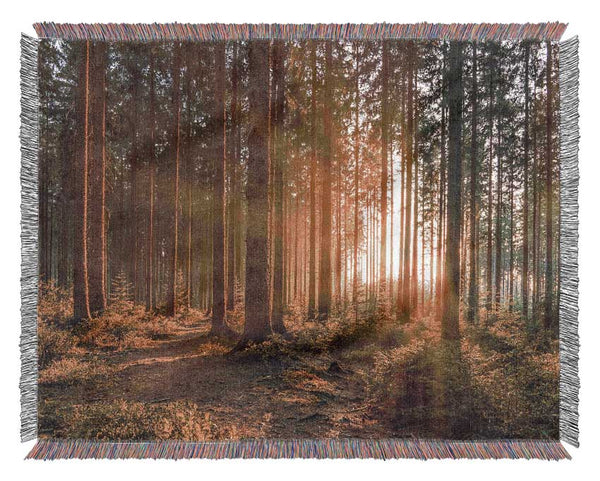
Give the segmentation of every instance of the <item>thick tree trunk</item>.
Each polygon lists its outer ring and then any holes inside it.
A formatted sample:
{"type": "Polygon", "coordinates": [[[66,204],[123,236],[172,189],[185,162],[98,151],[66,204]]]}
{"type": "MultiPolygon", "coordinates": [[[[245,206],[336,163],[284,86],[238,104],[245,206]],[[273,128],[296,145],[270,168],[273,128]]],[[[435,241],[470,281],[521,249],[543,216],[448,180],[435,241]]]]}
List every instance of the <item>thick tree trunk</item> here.
{"type": "Polygon", "coordinates": [[[403,289],[401,307],[398,313],[399,319],[403,321],[409,320],[411,308],[411,284],[413,280],[411,277],[411,265],[410,261],[411,257],[412,225],[411,213],[412,209],[413,160],[414,150],[413,146],[414,124],[414,79],[413,75],[414,63],[414,42],[410,41],[407,46],[408,50],[407,69],[407,81],[408,85],[407,92],[407,128],[404,134],[406,149],[405,153],[406,161],[406,179],[405,196],[406,200],[405,211],[404,244],[403,289]]]}
{"type": "Polygon", "coordinates": [[[360,101],[359,86],[360,79],[359,68],[359,54],[358,50],[359,46],[356,42],[353,47],[355,66],[355,88],[354,95],[355,99],[354,112],[354,143],[353,147],[354,163],[354,221],[353,244],[353,302],[356,315],[358,315],[358,286],[359,282],[358,261],[359,229],[359,164],[360,142],[359,117],[359,105],[360,101]]]}
{"type": "Polygon", "coordinates": [[[459,304],[460,270],[460,238],[462,215],[461,189],[462,183],[462,161],[461,157],[462,131],[462,107],[463,101],[462,78],[462,44],[454,41],[450,46],[448,78],[449,77],[448,105],[449,111],[449,144],[448,177],[447,229],[446,238],[444,297],[442,323],[442,338],[446,340],[459,340],[459,304]]]}
{"type": "Polygon", "coordinates": [[[552,160],[553,107],[552,68],[552,44],[547,41],[546,46],[547,53],[546,60],[546,137],[545,161],[546,203],[545,215],[546,233],[546,255],[545,278],[544,321],[544,328],[549,331],[553,326],[554,279],[553,278],[553,213],[552,160]]]}
{"type": "Polygon", "coordinates": [[[493,214],[493,151],[494,144],[493,135],[494,115],[493,111],[494,105],[494,95],[493,72],[490,72],[489,95],[488,118],[488,131],[489,147],[488,170],[487,174],[488,180],[487,213],[487,240],[486,263],[486,310],[488,317],[492,309],[493,289],[493,266],[492,262],[493,230],[493,222],[492,218],[493,214]]]}
{"type": "Polygon", "coordinates": [[[332,93],[332,44],[328,41],[325,45],[325,76],[323,102],[323,113],[324,133],[322,167],[321,225],[319,275],[319,297],[318,308],[320,320],[327,320],[329,315],[331,300],[331,179],[331,169],[332,147],[331,143],[332,129],[331,105],[332,93]]]}
{"type": "Polygon", "coordinates": [[[127,244],[128,251],[126,259],[129,273],[129,277],[132,287],[133,301],[137,303],[139,286],[138,279],[139,270],[138,260],[140,249],[139,240],[137,235],[140,229],[140,224],[138,216],[139,211],[138,198],[138,183],[141,159],[142,154],[141,150],[139,129],[140,119],[139,111],[141,104],[140,85],[141,87],[141,69],[138,64],[139,46],[135,45],[132,49],[133,57],[130,61],[131,83],[131,87],[132,93],[131,98],[130,111],[132,116],[131,127],[131,138],[132,142],[130,158],[131,167],[129,173],[130,192],[129,207],[127,214],[127,223],[129,230],[129,236],[127,244]]]}
{"type": "Polygon", "coordinates": [[[102,42],[94,42],[90,47],[90,78],[89,101],[89,123],[88,136],[89,160],[88,177],[87,248],[89,300],[89,307],[92,315],[100,313],[104,310],[106,303],[104,285],[105,260],[103,243],[104,239],[104,177],[105,173],[104,164],[104,80],[106,68],[107,46],[102,42]]]}
{"type": "Polygon", "coordinates": [[[509,203],[510,209],[509,215],[510,219],[509,226],[509,268],[508,291],[508,306],[509,312],[513,312],[514,294],[514,215],[514,160],[510,157],[509,166],[509,203]]]}
{"type": "Polygon", "coordinates": [[[388,293],[390,307],[394,305],[394,284],[393,280],[394,266],[394,173],[393,150],[393,140],[392,142],[393,133],[389,133],[389,166],[390,172],[389,176],[390,180],[390,226],[389,245],[390,249],[389,262],[389,270],[388,274],[389,278],[388,293]]]}
{"type": "Polygon", "coordinates": [[[526,42],[524,47],[525,49],[524,69],[525,111],[524,126],[523,130],[524,134],[523,142],[524,148],[523,181],[523,243],[522,266],[522,316],[527,324],[529,317],[529,219],[529,157],[530,153],[529,138],[529,112],[530,108],[529,81],[529,71],[530,43],[526,42]]]}
{"type": "Polygon", "coordinates": [[[214,104],[213,119],[214,125],[213,188],[213,269],[212,319],[211,332],[218,335],[225,333],[225,233],[225,176],[226,154],[225,108],[225,42],[218,42],[214,47],[215,72],[214,81],[214,104]]]}
{"type": "Polygon", "coordinates": [[[58,254],[57,277],[57,283],[59,287],[66,289],[70,284],[71,254],[73,250],[73,222],[74,218],[73,211],[73,204],[74,198],[72,189],[74,176],[72,171],[78,164],[78,160],[76,156],[76,139],[77,132],[73,132],[69,126],[71,123],[70,119],[71,113],[65,115],[64,120],[65,124],[62,129],[60,139],[61,144],[62,158],[60,162],[60,177],[61,187],[60,214],[59,244],[61,247],[58,254]]]}
{"type": "MultiPolygon", "coordinates": [[[[186,218],[187,230],[186,241],[185,300],[187,309],[190,309],[192,302],[192,275],[193,263],[192,265],[193,251],[192,247],[193,239],[192,235],[193,227],[193,185],[195,160],[192,154],[192,125],[191,98],[192,94],[191,87],[191,76],[188,72],[185,79],[186,113],[186,128],[183,155],[185,163],[186,203],[186,218]]],[[[185,59],[186,64],[189,69],[192,61],[191,50],[191,44],[186,44],[185,59]]]]}
{"type": "Polygon", "coordinates": [[[309,255],[308,310],[308,317],[313,318],[316,313],[316,212],[316,189],[317,151],[317,121],[316,112],[317,80],[316,41],[313,40],[311,50],[311,133],[311,153],[309,173],[310,177],[309,197],[310,207],[309,255]]]}
{"type": "Polygon", "coordinates": [[[149,74],[150,90],[149,113],[149,137],[148,150],[149,174],[149,182],[148,203],[149,207],[148,220],[147,249],[146,291],[146,311],[152,311],[155,309],[154,284],[155,267],[154,256],[154,224],[156,168],[156,143],[155,139],[156,125],[156,101],[155,78],[155,56],[153,48],[149,46],[150,66],[149,74]]]}
{"type": "MultiPolygon", "coordinates": [[[[503,276],[502,259],[503,236],[502,231],[503,189],[503,181],[502,160],[500,156],[500,152],[498,149],[497,154],[496,202],[495,233],[495,267],[494,296],[493,311],[499,311],[502,296],[502,280],[503,276]]],[[[500,142],[500,132],[502,124],[500,120],[497,125],[497,129],[498,145],[500,142]]]]}
{"type": "Polygon", "coordinates": [[[532,176],[533,189],[532,236],[533,245],[532,260],[532,266],[533,270],[532,275],[533,280],[532,287],[532,317],[538,322],[539,304],[540,278],[539,273],[539,264],[540,222],[540,181],[538,161],[537,134],[537,109],[535,109],[536,104],[537,92],[536,87],[534,82],[533,99],[534,113],[532,127],[532,147],[533,151],[532,156],[533,163],[532,176]]]}
{"type": "Polygon", "coordinates": [[[445,100],[446,96],[446,82],[445,78],[446,72],[446,49],[444,48],[442,71],[442,95],[441,129],[440,142],[440,168],[439,191],[439,207],[437,237],[437,252],[436,275],[436,313],[440,316],[442,311],[443,289],[443,277],[445,273],[443,269],[444,229],[446,198],[446,176],[447,172],[446,145],[447,133],[445,100]]]}
{"type": "Polygon", "coordinates": [[[167,315],[171,316],[175,316],[178,310],[177,297],[178,252],[179,208],[180,144],[180,95],[181,45],[176,43],[175,47],[174,58],[172,70],[173,82],[173,90],[172,111],[174,118],[174,124],[171,136],[171,147],[174,152],[174,160],[173,164],[174,176],[173,203],[173,217],[171,231],[172,240],[171,263],[169,276],[169,287],[167,295],[167,315]]]}
{"type": "Polygon", "coordinates": [[[285,77],[285,47],[283,42],[275,41],[273,47],[272,65],[274,82],[274,112],[272,112],[273,122],[272,142],[274,143],[273,172],[273,200],[274,204],[273,221],[273,295],[271,321],[273,331],[280,334],[285,332],[283,321],[284,297],[284,254],[283,250],[284,238],[284,202],[283,195],[284,141],[284,107],[285,99],[284,95],[285,89],[284,81],[285,77]]]}
{"type": "Polygon", "coordinates": [[[76,124],[78,141],[75,152],[76,164],[76,171],[74,175],[74,234],[75,238],[73,253],[73,282],[74,316],[77,320],[91,317],[89,301],[89,292],[87,268],[87,240],[88,220],[87,216],[88,196],[89,145],[89,100],[90,78],[90,43],[89,39],[82,46],[79,58],[77,99],[76,104],[76,124]]]}
{"type": "Polygon", "coordinates": [[[80,86],[77,102],[78,123],[80,130],[78,137],[82,139],[77,151],[78,166],[75,185],[75,214],[74,273],[74,318],[80,319],[101,313],[106,307],[105,288],[105,277],[106,253],[104,245],[105,213],[105,95],[106,45],[102,43],[93,43],[88,41],[83,48],[82,61],[79,72],[80,86]]]}
{"type": "Polygon", "coordinates": [[[477,57],[477,45],[474,41],[472,45],[473,52],[472,61],[472,86],[471,137],[470,164],[469,224],[470,222],[469,247],[469,276],[468,299],[467,321],[470,323],[475,323],[477,319],[478,301],[478,279],[476,267],[476,242],[478,234],[477,213],[478,179],[479,174],[478,151],[478,135],[477,128],[478,106],[477,57]]]}
{"type": "Polygon", "coordinates": [[[342,193],[341,156],[337,156],[335,150],[336,142],[334,138],[333,143],[334,152],[332,156],[335,160],[336,168],[336,185],[337,189],[336,196],[337,197],[336,204],[336,249],[334,265],[335,265],[335,292],[334,294],[336,306],[340,306],[342,298],[342,193]]]}
{"type": "Polygon", "coordinates": [[[401,83],[401,108],[400,131],[400,146],[401,154],[400,165],[401,169],[400,176],[400,186],[399,233],[398,252],[399,258],[396,303],[396,309],[397,317],[400,317],[403,303],[403,281],[404,283],[403,272],[405,259],[404,256],[404,235],[405,221],[406,189],[405,185],[406,169],[406,143],[405,139],[406,125],[406,74],[403,72],[401,83]]]}
{"type": "Polygon", "coordinates": [[[414,84],[413,91],[414,98],[413,102],[413,144],[414,152],[413,156],[414,172],[414,192],[413,215],[412,261],[411,285],[410,304],[413,310],[418,310],[418,290],[419,286],[418,273],[418,248],[419,226],[419,153],[418,128],[418,89],[416,88],[417,82],[417,69],[415,64],[413,75],[413,80],[414,84]]]}
{"type": "Polygon", "coordinates": [[[249,65],[249,82],[248,89],[250,120],[248,142],[248,168],[246,192],[248,213],[247,222],[247,248],[245,298],[245,325],[241,345],[251,342],[262,342],[271,334],[269,318],[268,267],[268,187],[265,180],[268,176],[268,138],[269,104],[268,94],[269,84],[269,41],[255,40],[248,43],[249,65]]]}
{"type": "Polygon", "coordinates": [[[389,42],[384,40],[382,47],[382,74],[381,113],[381,168],[380,191],[380,208],[381,226],[380,239],[379,292],[380,301],[384,301],[386,297],[386,269],[387,259],[386,255],[387,237],[387,208],[388,186],[388,151],[389,117],[388,110],[389,96],[388,92],[389,74],[389,42]]]}
{"type": "Polygon", "coordinates": [[[231,82],[231,129],[229,149],[230,153],[229,176],[230,182],[229,191],[230,195],[228,219],[229,229],[227,239],[228,244],[227,267],[227,310],[232,311],[235,307],[235,287],[237,266],[236,264],[240,259],[236,255],[236,248],[239,241],[238,234],[237,212],[240,207],[238,203],[238,180],[237,176],[239,167],[238,146],[237,138],[239,118],[238,117],[238,85],[239,81],[238,60],[238,43],[233,44],[233,52],[231,82]]]}

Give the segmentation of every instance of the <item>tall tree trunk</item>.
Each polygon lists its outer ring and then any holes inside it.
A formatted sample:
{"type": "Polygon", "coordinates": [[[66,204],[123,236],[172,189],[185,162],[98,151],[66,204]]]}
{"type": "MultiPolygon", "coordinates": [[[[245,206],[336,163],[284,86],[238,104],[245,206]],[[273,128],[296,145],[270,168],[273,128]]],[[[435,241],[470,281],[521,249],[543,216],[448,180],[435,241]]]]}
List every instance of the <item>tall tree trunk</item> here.
{"type": "Polygon", "coordinates": [[[299,256],[301,253],[299,250],[298,240],[299,238],[299,225],[300,197],[299,195],[295,197],[294,208],[294,232],[293,236],[294,240],[293,253],[292,251],[293,259],[293,276],[292,299],[295,303],[298,299],[299,279],[299,256]]]}
{"type": "Polygon", "coordinates": [[[155,55],[153,47],[149,47],[150,64],[149,77],[150,89],[149,112],[149,139],[148,150],[149,174],[149,209],[148,226],[147,249],[146,294],[146,311],[152,311],[155,309],[154,284],[155,265],[154,260],[154,229],[155,189],[156,167],[156,143],[155,139],[156,125],[156,102],[155,79],[155,55]]]}
{"type": "MultiPolygon", "coordinates": [[[[420,203],[421,207],[421,233],[422,231],[421,240],[421,249],[420,282],[420,304],[422,312],[424,312],[425,300],[425,237],[425,217],[424,200],[424,196],[423,196],[420,203]]],[[[424,178],[424,167],[424,164],[422,174],[424,178]]]]}
{"type": "Polygon", "coordinates": [[[387,259],[386,255],[387,237],[387,213],[388,181],[388,147],[389,119],[388,108],[389,96],[388,92],[389,72],[389,42],[384,39],[382,47],[382,82],[381,105],[381,168],[380,191],[380,215],[381,219],[380,246],[380,256],[379,275],[380,279],[379,292],[380,302],[384,301],[387,295],[386,288],[386,269],[387,259]]]}
{"type": "Polygon", "coordinates": [[[79,73],[82,88],[77,102],[83,128],[83,140],[78,153],[81,162],[76,185],[76,217],[81,218],[76,221],[76,237],[74,255],[74,316],[77,320],[101,313],[106,305],[104,283],[105,266],[104,235],[104,182],[105,169],[104,132],[105,86],[106,58],[107,52],[105,43],[86,41],[85,51],[79,73]]]}
{"type": "Polygon", "coordinates": [[[448,177],[447,229],[446,238],[444,297],[442,323],[442,338],[446,340],[459,340],[459,298],[460,276],[460,239],[462,215],[461,189],[462,185],[462,161],[461,157],[463,88],[462,83],[462,44],[454,41],[450,46],[448,78],[449,77],[448,105],[449,111],[449,144],[448,177]]]}
{"type": "Polygon", "coordinates": [[[522,275],[522,316],[526,323],[528,323],[529,315],[529,219],[529,153],[530,148],[529,143],[529,117],[530,113],[529,82],[529,70],[530,42],[525,42],[524,63],[524,77],[525,101],[524,136],[523,140],[524,148],[523,181],[523,234],[522,275]]]}
{"type": "Polygon", "coordinates": [[[280,41],[274,41],[273,48],[272,64],[274,83],[274,112],[272,112],[273,122],[272,142],[274,142],[273,173],[273,200],[274,204],[273,235],[273,297],[271,323],[273,331],[280,334],[285,332],[283,321],[284,297],[284,254],[283,250],[284,236],[284,191],[283,167],[284,159],[284,105],[285,99],[284,95],[285,65],[285,44],[280,41]]]}
{"type": "Polygon", "coordinates": [[[412,309],[417,310],[418,306],[418,290],[419,286],[418,275],[418,260],[419,214],[418,205],[419,207],[419,153],[418,130],[418,101],[417,76],[417,69],[415,64],[413,75],[413,80],[414,84],[413,91],[414,98],[413,102],[413,144],[414,152],[413,156],[414,172],[414,193],[413,216],[412,260],[411,287],[410,302],[412,309]]]}
{"type": "Polygon", "coordinates": [[[91,314],[89,302],[89,291],[87,267],[87,240],[88,220],[87,216],[88,196],[89,145],[89,100],[90,78],[90,43],[89,39],[81,48],[81,58],[78,70],[78,83],[76,107],[77,129],[77,140],[81,139],[77,145],[75,153],[77,163],[74,186],[74,211],[75,215],[74,230],[75,239],[73,254],[73,281],[74,315],[75,319],[91,318],[91,314]]]}
{"type": "Polygon", "coordinates": [[[359,86],[360,77],[359,72],[359,60],[358,43],[354,43],[353,48],[355,67],[355,88],[354,95],[355,99],[354,112],[354,143],[353,147],[354,161],[354,221],[353,244],[353,301],[356,317],[358,314],[358,285],[359,281],[358,272],[358,255],[359,233],[359,164],[360,142],[359,119],[359,105],[360,101],[359,86]]]}
{"type": "Polygon", "coordinates": [[[331,169],[332,147],[331,143],[332,129],[331,103],[332,93],[332,42],[327,41],[325,45],[325,74],[323,98],[323,112],[324,134],[323,146],[322,175],[321,218],[319,278],[319,300],[318,304],[319,318],[326,321],[329,315],[331,299],[331,178],[331,169]]]}
{"type": "MultiPolygon", "coordinates": [[[[50,110],[48,95],[42,91],[43,98],[40,98],[41,105],[40,112],[40,120],[39,171],[38,176],[40,201],[38,207],[39,217],[38,221],[39,229],[39,265],[38,272],[40,281],[45,283],[51,281],[51,257],[52,245],[50,240],[51,220],[49,213],[50,195],[50,178],[49,174],[50,168],[51,158],[49,142],[50,132],[49,124],[50,110]]],[[[86,75],[84,71],[84,80],[86,75]]]]}
{"type": "Polygon", "coordinates": [[[478,301],[478,282],[476,266],[476,242],[478,234],[477,213],[478,179],[479,174],[478,151],[478,134],[477,130],[478,104],[477,59],[477,44],[473,41],[472,48],[473,52],[472,61],[472,85],[471,138],[470,165],[470,199],[469,214],[470,218],[469,251],[469,276],[468,299],[467,321],[470,323],[475,323],[477,319],[478,301]]]}
{"type": "Polygon", "coordinates": [[[336,184],[337,188],[336,215],[336,249],[334,265],[335,265],[335,302],[338,307],[340,305],[342,297],[342,185],[341,164],[342,160],[341,156],[336,155],[335,148],[336,143],[333,139],[334,152],[332,156],[334,158],[336,166],[336,184]]]}
{"type": "Polygon", "coordinates": [[[101,193],[100,234],[101,256],[101,267],[102,271],[101,278],[102,304],[104,310],[108,302],[107,297],[107,292],[108,284],[107,280],[108,274],[108,258],[106,200],[106,176],[107,166],[106,143],[106,123],[107,101],[107,87],[106,83],[108,60],[108,50],[104,54],[104,64],[102,78],[102,137],[101,160],[101,180],[100,185],[101,193]]]}
{"type": "Polygon", "coordinates": [[[553,291],[554,287],[553,270],[553,203],[552,180],[552,151],[553,109],[552,68],[552,46],[550,42],[546,42],[546,48],[547,52],[546,59],[546,117],[545,121],[546,133],[545,165],[546,197],[545,221],[546,225],[546,255],[545,278],[544,321],[544,328],[549,331],[553,324],[553,291]]]}
{"type": "Polygon", "coordinates": [[[226,154],[225,107],[224,85],[225,81],[225,42],[215,43],[214,52],[215,67],[214,86],[214,110],[213,114],[214,128],[213,185],[213,297],[211,333],[219,335],[225,333],[225,233],[225,176],[226,154]]]}
{"type": "MultiPolygon", "coordinates": [[[[429,280],[429,296],[430,310],[433,302],[434,294],[434,257],[434,251],[435,253],[434,244],[434,215],[433,204],[431,210],[430,227],[430,243],[429,280]]],[[[433,203],[433,197],[431,202],[433,203]]]]}
{"type": "MultiPolygon", "coordinates": [[[[191,75],[188,73],[185,80],[186,110],[186,125],[185,146],[184,153],[186,169],[185,173],[187,188],[187,214],[186,265],[185,302],[188,309],[192,306],[192,255],[193,251],[192,246],[193,239],[192,235],[193,225],[193,194],[194,174],[195,160],[192,154],[192,127],[191,98],[192,94],[191,87],[191,75]]],[[[189,69],[192,62],[192,53],[191,44],[186,44],[186,63],[189,69]]]]}
{"type": "Polygon", "coordinates": [[[493,151],[494,143],[493,136],[494,114],[494,95],[493,72],[490,71],[489,93],[488,120],[489,153],[488,164],[488,187],[487,210],[487,240],[486,263],[486,311],[488,316],[492,309],[493,289],[493,283],[492,279],[493,275],[492,252],[493,240],[493,222],[492,218],[493,214],[493,151]]]}
{"type": "MultiPolygon", "coordinates": [[[[502,297],[502,280],[503,276],[502,255],[503,240],[502,231],[503,190],[503,181],[502,160],[500,156],[500,149],[497,149],[497,177],[496,186],[497,190],[496,194],[495,243],[495,281],[494,304],[493,308],[495,312],[499,310],[502,297]]],[[[502,125],[501,119],[499,119],[497,125],[497,137],[498,146],[500,143],[500,133],[502,125]]]]}
{"type": "Polygon", "coordinates": [[[132,147],[131,148],[131,167],[129,172],[130,194],[127,224],[130,232],[127,244],[128,249],[127,258],[129,274],[129,278],[132,286],[133,301],[137,303],[138,297],[138,259],[140,248],[137,234],[140,228],[138,216],[138,182],[141,159],[141,141],[139,133],[139,126],[140,120],[139,109],[141,102],[140,88],[141,80],[141,69],[138,64],[139,46],[135,45],[132,49],[133,57],[130,61],[132,91],[130,108],[132,117],[131,128],[132,147]]]}
{"type": "Polygon", "coordinates": [[[389,163],[390,175],[389,173],[390,181],[390,233],[389,240],[390,244],[389,267],[389,280],[388,291],[389,303],[392,307],[394,304],[394,284],[393,280],[394,266],[394,173],[393,150],[393,142],[391,138],[393,134],[392,132],[389,136],[389,163]]]}
{"type": "Polygon", "coordinates": [[[104,253],[104,194],[103,189],[105,184],[104,179],[105,172],[104,163],[104,110],[105,106],[104,91],[104,83],[107,61],[107,50],[106,43],[100,42],[94,42],[90,48],[90,79],[93,83],[89,90],[89,144],[88,211],[87,247],[89,299],[90,313],[95,314],[101,313],[106,305],[104,285],[105,262],[104,253]]]}
{"type": "Polygon", "coordinates": [[[539,255],[540,233],[541,228],[540,223],[540,207],[539,202],[541,185],[539,186],[540,181],[538,161],[537,134],[537,111],[536,107],[537,89],[534,81],[533,100],[534,111],[532,127],[532,137],[533,159],[532,180],[533,186],[532,239],[533,243],[532,262],[533,271],[532,274],[533,279],[532,288],[532,318],[538,321],[540,280],[539,271],[539,255]]]}
{"type": "Polygon", "coordinates": [[[446,87],[447,83],[445,78],[446,74],[446,47],[444,47],[442,70],[442,102],[440,148],[440,168],[439,191],[439,210],[437,236],[437,252],[436,275],[436,310],[438,315],[441,315],[442,310],[443,290],[443,277],[445,273],[443,270],[444,227],[446,199],[446,176],[447,172],[446,145],[447,130],[445,101],[446,95],[446,87]]]}
{"type": "Polygon", "coordinates": [[[401,308],[398,314],[400,320],[405,321],[409,320],[411,307],[410,301],[411,295],[411,265],[410,260],[412,235],[411,234],[412,187],[413,179],[413,157],[414,153],[413,146],[414,122],[414,83],[413,71],[414,65],[414,52],[415,46],[413,41],[409,41],[407,45],[408,50],[407,57],[407,81],[408,85],[407,92],[407,127],[404,133],[404,137],[406,144],[406,182],[405,193],[406,203],[405,208],[404,249],[403,284],[403,288],[401,308]]]}
{"type": "Polygon", "coordinates": [[[309,270],[308,317],[313,318],[316,313],[316,300],[315,296],[316,292],[316,189],[317,151],[317,118],[316,114],[317,80],[316,41],[312,41],[311,56],[311,136],[310,179],[310,220],[309,243],[309,270]]]}
{"type": "MultiPolygon", "coordinates": [[[[71,266],[70,254],[73,250],[73,240],[74,234],[72,229],[74,216],[73,213],[73,168],[78,165],[78,160],[76,157],[74,136],[77,132],[74,133],[70,127],[71,123],[70,118],[71,114],[69,113],[64,116],[64,125],[61,131],[60,139],[62,158],[60,164],[61,199],[60,204],[60,221],[59,244],[61,247],[58,254],[57,281],[58,286],[65,289],[70,285],[70,274],[69,270],[71,266]]],[[[42,199],[40,195],[40,205],[42,199]]]]}
{"type": "Polygon", "coordinates": [[[178,246],[179,202],[180,150],[180,115],[181,111],[180,100],[181,53],[181,46],[178,42],[175,46],[174,58],[172,70],[173,82],[173,102],[172,110],[174,118],[174,127],[172,133],[171,145],[174,150],[174,167],[173,218],[171,231],[172,239],[171,270],[170,274],[167,304],[167,315],[171,316],[175,316],[178,310],[177,299],[178,246]]]}
{"type": "Polygon", "coordinates": [[[269,318],[268,265],[268,187],[265,181],[269,173],[268,142],[269,100],[269,41],[255,40],[248,43],[249,69],[249,78],[248,91],[250,118],[248,141],[248,168],[246,192],[248,213],[247,218],[247,247],[245,297],[245,322],[241,345],[251,342],[262,342],[271,334],[269,318]]]}
{"type": "Polygon", "coordinates": [[[513,312],[514,294],[514,161],[511,156],[509,163],[509,204],[510,208],[509,239],[509,271],[508,290],[509,312],[513,312]]]}
{"type": "Polygon", "coordinates": [[[404,264],[405,260],[404,255],[404,240],[406,193],[405,181],[406,173],[406,115],[406,73],[403,71],[401,82],[401,108],[400,131],[400,149],[401,153],[400,164],[401,169],[400,176],[400,186],[399,233],[398,254],[399,258],[396,303],[396,313],[399,318],[403,303],[403,295],[404,289],[403,284],[404,280],[403,275],[404,264]]]}
{"type": "Polygon", "coordinates": [[[236,221],[237,212],[240,207],[238,204],[237,185],[237,171],[239,167],[238,146],[237,138],[239,118],[238,117],[238,83],[239,79],[238,66],[238,44],[234,42],[233,51],[231,82],[231,125],[230,146],[229,144],[230,156],[229,175],[230,183],[229,190],[230,194],[229,211],[229,232],[227,238],[228,243],[227,268],[227,310],[232,311],[235,306],[235,287],[237,264],[240,260],[236,255],[236,245],[238,242],[238,233],[239,226],[236,221]]]}

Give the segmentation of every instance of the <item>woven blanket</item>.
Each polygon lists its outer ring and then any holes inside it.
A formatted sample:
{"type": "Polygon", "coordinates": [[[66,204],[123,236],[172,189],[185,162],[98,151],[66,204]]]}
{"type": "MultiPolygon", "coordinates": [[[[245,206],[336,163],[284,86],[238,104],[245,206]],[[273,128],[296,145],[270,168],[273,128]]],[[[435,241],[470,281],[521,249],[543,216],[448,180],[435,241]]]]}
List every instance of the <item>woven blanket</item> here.
{"type": "Polygon", "coordinates": [[[562,441],[578,445],[577,302],[578,77],[577,38],[562,41],[565,24],[375,24],[371,25],[79,24],[36,23],[37,38],[22,36],[22,440],[38,439],[30,459],[81,458],[308,457],[325,458],[569,458],[562,441]]]}

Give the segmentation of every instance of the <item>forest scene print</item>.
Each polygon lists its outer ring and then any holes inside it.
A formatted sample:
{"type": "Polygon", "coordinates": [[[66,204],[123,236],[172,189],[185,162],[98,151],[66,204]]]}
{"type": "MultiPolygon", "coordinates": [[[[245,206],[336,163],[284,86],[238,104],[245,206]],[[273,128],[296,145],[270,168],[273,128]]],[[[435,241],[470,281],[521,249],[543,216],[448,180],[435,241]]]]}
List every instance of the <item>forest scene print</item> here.
{"type": "Polygon", "coordinates": [[[105,440],[150,440],[329,439],[333,438],[558,439],[559,389],[558,325],[560,244],[558,47],[555,43],[534,41],[476,42],[397,40],[266,40],[198,42],[115,42],[42,40],[39,49],[39,299],[38,303],[39,429],[40,437],[105,440]]]}

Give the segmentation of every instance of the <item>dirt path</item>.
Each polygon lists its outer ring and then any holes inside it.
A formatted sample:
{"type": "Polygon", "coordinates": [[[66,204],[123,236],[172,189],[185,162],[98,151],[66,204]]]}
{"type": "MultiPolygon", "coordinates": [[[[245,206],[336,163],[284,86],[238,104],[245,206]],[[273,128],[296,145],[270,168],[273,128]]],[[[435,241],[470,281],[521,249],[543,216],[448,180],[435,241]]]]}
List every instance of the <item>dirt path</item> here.
{"type": "Polygon", "coordinates": [[[111,366],[114,373],[102,379],[82,383],[66,390],[51,390],[46,395],[57,400],[67,395],[70,402],[99,402],[119,399],[149,403],[157,403],[186,400],[195,403],[202,412],[209,413],[212,423],[226,425],[242,435],[281,438],[363,437],[377,434],[377,426],[366,414],[366,385],[336,353],[283,356],[268,359],[257,355],[229,354],[232,345],[224,344],[208,336],[209,323],[204,320],[186,328],[180,328],[171,338],[153,342],[152,347],[100,354],[96,359],[111,366]]]}

